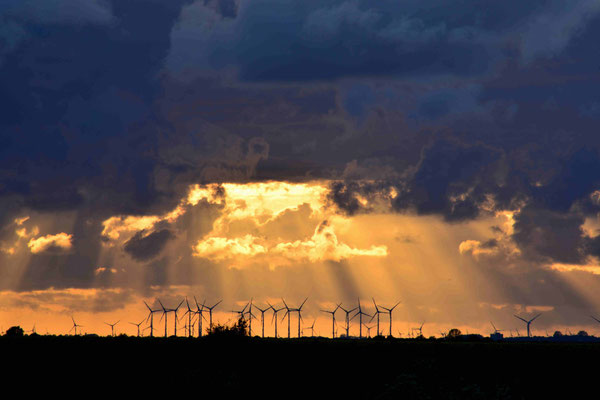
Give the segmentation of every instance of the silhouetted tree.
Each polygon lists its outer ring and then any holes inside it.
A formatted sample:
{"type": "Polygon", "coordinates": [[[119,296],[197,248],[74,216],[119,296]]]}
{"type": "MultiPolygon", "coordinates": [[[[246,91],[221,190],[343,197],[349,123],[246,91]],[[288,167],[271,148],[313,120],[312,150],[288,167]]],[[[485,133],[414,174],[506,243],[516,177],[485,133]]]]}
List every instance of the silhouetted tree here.
{"type": "Polygon", "coordinates": [[[208,335],[215,335],[222,336],[220,335],[229,336],[249,336],[248,326],[248,322],[242,315],[233,326],[228,326],[224,324],[215,324],[212,329],[208,331],[208,335]]]}
{"type": "Polygon", "coordinates": [[[24,334],[24,330],[19,326],[12,326],[6,331],[5,336],[18,337],[22,337],[24,334]]]}
{"type": "Polygon", "coordinates": [[[588,336],[588,333],[586,331],[582,330],[578,332],[577,335],[580,336],[588,336]]]}
{"type": "Polygon", "coordinates": [[[456,328],[453,328],[449,330],[447,336],[449,338],[456,338],[460,336],[462,334],[460,330],[456,328]]]}
{"type": "Polygon", "coordinates": [[[556,337],[561,337],[563,336],[562,332],[557,330],[557,331],[554,332],[553,337],[558,338],[556,337]]]}

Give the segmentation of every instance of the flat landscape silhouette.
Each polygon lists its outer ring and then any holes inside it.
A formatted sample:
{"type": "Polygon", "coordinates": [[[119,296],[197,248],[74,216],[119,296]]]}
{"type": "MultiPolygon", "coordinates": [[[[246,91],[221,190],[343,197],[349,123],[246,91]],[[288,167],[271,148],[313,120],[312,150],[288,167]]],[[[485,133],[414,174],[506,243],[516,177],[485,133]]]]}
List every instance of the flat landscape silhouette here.
{"type": "Polygon", "coordinates": [[[473,340],[372,338],[368,339],[338,339],[318,338],[282,339],[250,337],[239,334],[244,327],[238,324],[230,329],[217,328],[217,333],[200,338],[169,337],[161,338],[119,336],[115,337],[18,335],[0,337],[4,366],[10,366],[4,374],[7,383],[28,382],[33,378],[37,384],[53,388],[99,388],[103,390],[163,390],[170,394],[197,394],[212,390],[227,398],[241,396],[251,392],[260,393],[263,398],[307,397],[311,398],[418,399],[510,399],[556,398],[558,394],[572,395],[594,385],[597,371],[589,367],[600,355],[600,343],[497,342],[486,339],[473,340]]]}

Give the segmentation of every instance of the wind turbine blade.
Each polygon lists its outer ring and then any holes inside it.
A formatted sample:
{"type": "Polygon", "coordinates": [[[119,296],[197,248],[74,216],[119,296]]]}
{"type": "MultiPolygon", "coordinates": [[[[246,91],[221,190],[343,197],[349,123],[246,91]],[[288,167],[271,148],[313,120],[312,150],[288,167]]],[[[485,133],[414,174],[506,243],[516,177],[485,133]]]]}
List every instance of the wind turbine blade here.
{"type": "Polygon", "coordinates": [[[528,323],[528,321],[516,315],[514,315],[515,317],[521,320],[526,323],[528,323]]]}
{"type": "Polygon", "coordinates": [[[537,315],[528,322],[532,322],[540,316],[541,316],[541,313],[540,313],[537,315]]]}
{"type": "Polygon", "coordinates": [[[307,296],[305,299],[301,304],[299,308],[300,309],[302,309],[303,306],[306,302],[308,298],[307,296]]]}
{"type": "Polygon", "coordinates": [[[144,303],[149,310],[152,311],[152,310],[148,304],[144,301],[144,303]]]}

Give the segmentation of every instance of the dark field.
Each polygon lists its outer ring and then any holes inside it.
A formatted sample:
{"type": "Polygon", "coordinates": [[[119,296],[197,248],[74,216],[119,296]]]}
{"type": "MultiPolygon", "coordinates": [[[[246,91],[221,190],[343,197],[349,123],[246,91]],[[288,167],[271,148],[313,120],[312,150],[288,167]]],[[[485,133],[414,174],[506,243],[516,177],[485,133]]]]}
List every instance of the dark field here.
{"type": "Polygon", "coordinates": [[[134,390],[140,393],[168,393],[170,398],[186,395],[215,398],[208,392],[214,390],[220,398],[248,397],[273,398],[475,399],[499,399],[570,398],[579,397],[587,389],[595,390],[598,380],[597,362],[600,358],[600,344],[586,343],[536,343],[454,342],[435,340],[363,339],[335,340],[314,338],[292,339],[227,338],[205,337],[201,339],[61,336],[27,336],[23,337],[0,337],[5,383],[19,387],[45,388],[48,392],[79,391],[82,397],[89,397],[90,391],[105,391],[134,390]]]}

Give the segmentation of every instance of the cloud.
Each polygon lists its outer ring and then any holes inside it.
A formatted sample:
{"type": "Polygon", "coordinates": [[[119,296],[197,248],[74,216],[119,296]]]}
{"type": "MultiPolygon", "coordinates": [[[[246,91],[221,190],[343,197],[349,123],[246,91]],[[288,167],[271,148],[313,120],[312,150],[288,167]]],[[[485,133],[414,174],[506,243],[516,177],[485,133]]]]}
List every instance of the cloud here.
{"type": "Polygon", "coordinates": [[[170,230],[164,229],[153,232],[141,231],[137,233],[125,243],[124,250],[133,257],[136,261],[147,261],[159,255],[165,247],[168,241],[176,237],[170,230]]]}
{"type": "Polygon", "coordinates": [[[600,10],[600,2],[596,0],[590,1],[555,2],[526,23],[521,37],[522,43],[522,55],[525,62],[530,62],[537,57],[552,57],[560,53],[568,44],[573,37],[583,31],[588,23],[597,15],[600,10]],[[547,30],[550,23],[553,28],[551,30],[547,30]]]}
{"type": "Polygon", "coordinates": [[[495,240],[492,239],[483,243],[479,241],[475,240],[466,240],[460,243],[459,248],[459,254],[470,254],[476,257],[483,255],[491,255],[497,253],[497,244],[495,240]]]}
{"type": "Polygon", "coordinates": [[[54,253],[56,252],[61,253],[68,251],[73,247],[72,240],[73,235],[62,232],[57,234],[51,235],[50,234],[29,240],[28,245],[31,252],[35,254],[47,252],[54,253]]]}
{"type": "Polygon", "coordinates": [[[3,12],[5,16],[17,18],[22,21],[34,22],[46,24],[66,23],[71,24],[109,24],[112,20],[112,11],[109,2],[104,0],[7,0],[3,5],[3,12]]]}
{"type": "Polygon", "coordinates": [[[353,248],[344,243],[340,243],[332,227],[326,219],[318,225],[312,237],[308,240],[298,240],[293,242],[283,243],[278,243],[272,250],[272,252],[294,260],[307,260],[314,262],[327,260],[336,261],[358,256],[383,257],[388,255],[387,246],[372,246],[368,249],[353,248]]]}
{"type": "Polygon", "coordinates": [[[257,243],[258,239],[249,234],[239,238],[234,238],[230,239],[221,237],[211,237],[198,242],[194,247],[194,255],[198,257],[203,257],[215,260],[222,260],[231,258],[235,258],[239,256],[251,257],[266,253],[267,249],[262,245],[257,243]]]}
{"type": "Polygon", "coordinates": [[[194,246],[194,255],[220,261],[225,259],[250,258],[258,256],[265,256],[264,260],[274,265],[280,264],[280,257],[287,263],[291,261],[309,262],[334,261],[338,262],[345,259],[358,256],[383,257],[388,255],[387,246],[372,246],[367,249],[353,248],[344,243],[340,243],[330,223],[326,219],[318,225],[311,238],[304,240],[297,240],[293,242],[270,242],[265,238],[255,237],[249,234],[239,238],[210,237],[200,241],[194,246]]]}

